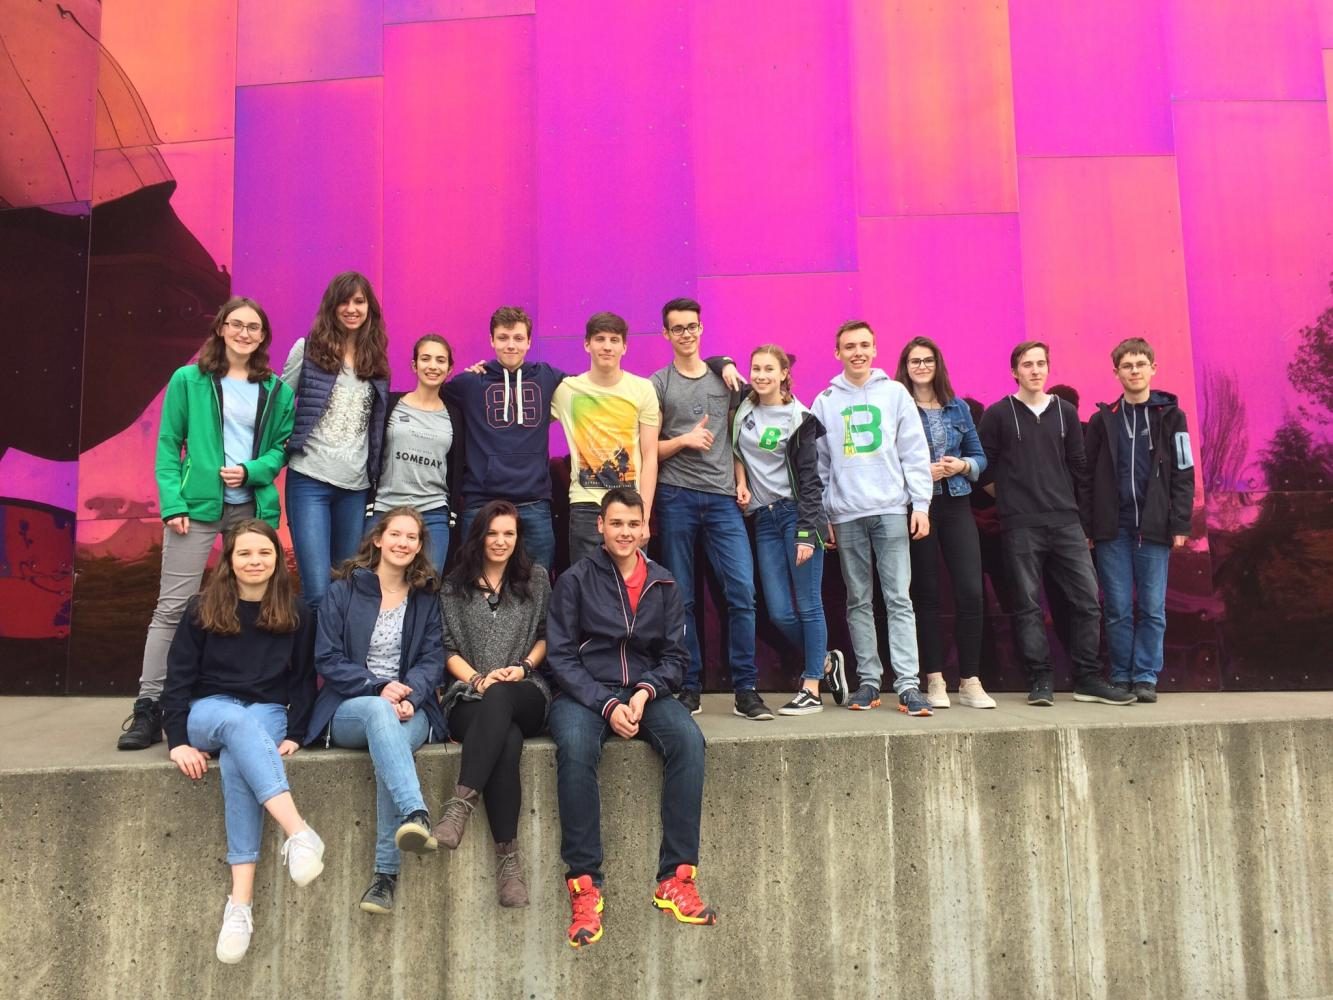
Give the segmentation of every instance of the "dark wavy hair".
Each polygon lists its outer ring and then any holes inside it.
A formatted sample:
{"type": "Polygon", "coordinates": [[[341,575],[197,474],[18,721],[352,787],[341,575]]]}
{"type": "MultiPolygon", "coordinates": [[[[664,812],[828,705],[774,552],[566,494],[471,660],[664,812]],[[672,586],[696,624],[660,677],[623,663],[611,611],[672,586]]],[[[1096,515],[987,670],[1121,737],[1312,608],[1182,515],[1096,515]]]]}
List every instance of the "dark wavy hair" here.
{"type": "MultiPolygon", "coordinates": [[[[449,370],[446,375],[451,374],[454,366],[454,352],[451,344],[440,334],[431,332],[423,335],[414,343],[412,350],[412,365],[414,369],[421,349],[426,343],[434,343],[443,347],[448,359],[448,366],[449,370]]],[[[442,386],[437,388],[437,395],[443,398],[442,386]]]]}
{"type": "Polygon", "coordinates": [[[267,585],[256,627],[269,633],[289,633],[297,629],[299,622],[293,582],[287,568],[281,544],[273,527],[263,520],[249,519],[240,522],[225,535],[220,558],[202,591],[198,605],[197,620],[202,629],[217,635],[236,635],[241,631],[237,610],[239,591],[232,561],[238,536],[249,533],[261,535],[274,546],[276,558],[274,572],[267,585]]]}
{"type": "Polygon", "coordinates": [[[444,581],[446,592],[451,596],[465,598],[473,590],[482,590],[478,583],[485,563],[485,537],[494,519],[499,516],[510,516],[514,518],[516,529],[515,548],[505,567],[501,590],[501,600],[506,592],[511,592],[516,599],[525,600],[531,598],[531,581],[538,568],[524,549],[522,523],[515,505],[505,500],[492,500],[483,507],[472,522],[468,532],[456,555],[455,565],[444,581]]]}
{"type": "Polygon", "coordinates": [[[389,522],[396,517],[407,517],[414,521],[418,530],[420,545],[419,551],[407,568],[405,575],[409,587],[434,592],[438,589],[438,575],[427,554],[429,546],[429,532],[419,512],[412,507],[400,506],[386,511],[362,540],[356,553],[334,570],[332,575],[334,579],[348,579],[358,567],[376,571],[381,559],[381,549],[376,543],[382,540],[389,522]]]}
{"type": "Polygon", "coordinates": [[[231,313],[242,307],[248,307],[256,312],[262,325],[262,341],[247,359],[247,381],[254,383],[264,381],[272,374],[268,351],[273,335],[269,319],[264,309],[253,299],[242,296],[233,296],[220,307],[211,324],[209,338],[199,352],[197,364],[203,374],[215,376],[226,376],[230,367],[226,353],[222,330],[231,313]]]}
{"type": "Polygon", "coordinates": [[[913,384],[908,374],[908,356],[914,348],[925,348],[931,351],[935,360],[934,374],[932,385],[937,401],[943,406],[952,402],[956,395],[951,383],[943,356],[937,344],[929,338],[922,336],[917,336],[908,341],[901,350],[894,378],[908,389],[909,395],[913,394],[913,384]]]}
{"type": "Polygon", "coordinates": [[[349,271],[338,275],[329,284],[324,293],[305,345],[305,353],[315,365],[327,372],[336,373],[342,370],[345,338],[349,335],[336,316],[338,306],[361,291],[367,301],[367,318],[354,335],[355,369],[358,378],[389,378],[388,342],[381,306],[368,279],[358,272],[349,271]]]}

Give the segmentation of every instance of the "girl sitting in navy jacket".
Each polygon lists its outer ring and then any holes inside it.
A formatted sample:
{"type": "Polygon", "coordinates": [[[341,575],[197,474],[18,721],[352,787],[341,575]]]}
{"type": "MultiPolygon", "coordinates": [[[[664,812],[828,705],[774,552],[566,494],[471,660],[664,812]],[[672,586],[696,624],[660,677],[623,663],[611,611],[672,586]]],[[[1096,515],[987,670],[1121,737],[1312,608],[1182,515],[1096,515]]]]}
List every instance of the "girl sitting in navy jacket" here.
{"type": "Polygon", "coordinates": [[[303,820],[289,791],[281,758],[296,753],[300,744],[288,735],[304,733],[314,699],[311,615],[306,605],[295,595],[275,530],[265,521],[247,518],[226,535],[220,560],[202,593],[190,599],[170,647],[162,701],[164,726],[173,763],[192,780],[202,779],[215,753],[221,774],[225,821],[232,886],[216,948],[218,960],[232,965],[245,956],[254,929],[251,912],[256,863],[260,852],[263,814],[266,810],[288,835],[281,851],[293,882],[304,887],[323,871],[323,842],[303,820]]]}
{"type": "Polygon", "coordinates": [[[305,740],[309,743],[323,737],[326,745],[369,749],[377,779],[377,832],[374,877],[359,906],[369,913],[391,913],[402,850],[425,854],[437,848],[412,755],[423,743],[443,740],[446,729],[436,693],[443,676],[444,651],[436,579],[425,551],[429,540],[421,515],[410,507],[390,509],[363,540],[355,556],[338,569],[317,618],[316,668],[323,681],[305,740]]]}

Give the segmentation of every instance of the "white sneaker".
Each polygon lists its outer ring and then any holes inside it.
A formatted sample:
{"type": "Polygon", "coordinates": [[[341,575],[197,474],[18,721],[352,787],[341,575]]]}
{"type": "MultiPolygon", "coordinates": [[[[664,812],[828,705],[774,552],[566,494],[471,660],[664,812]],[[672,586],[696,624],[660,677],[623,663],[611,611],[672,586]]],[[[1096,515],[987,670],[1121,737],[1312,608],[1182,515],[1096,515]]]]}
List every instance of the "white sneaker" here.
{"type": "Polygon", "coordinates": [[[249,946],[253,930],[252,908],[250,904],[233,904],[229,896],[224,913],[224,917],[216,948],[217,959],[226,964],[237,964],[244,958],[249,946]]]}
{"type": "Polygon", "coordinates": [[[306,886],[322,872],[324,867],[322,860],[324,849],[324,844],[317,834],[309,826],[285,841],[282,848],[283,861],[288,867],[291,879],[298,886],[306,886]]]}
{"type": "Polygon", "coordinates": [[[945,709],[950,707],[951,703],[947,691],[946,683],[942,674],[927,674],[927,682],[926,697],[932,709],[945,709]]]}
{"type": "Polygon", "coordinates": [[[986,693],[978,677],[970,677],[961,680],[958,693],[960,703],[965,706],[980,709],[996,709],[996,701],[986,693]]]}

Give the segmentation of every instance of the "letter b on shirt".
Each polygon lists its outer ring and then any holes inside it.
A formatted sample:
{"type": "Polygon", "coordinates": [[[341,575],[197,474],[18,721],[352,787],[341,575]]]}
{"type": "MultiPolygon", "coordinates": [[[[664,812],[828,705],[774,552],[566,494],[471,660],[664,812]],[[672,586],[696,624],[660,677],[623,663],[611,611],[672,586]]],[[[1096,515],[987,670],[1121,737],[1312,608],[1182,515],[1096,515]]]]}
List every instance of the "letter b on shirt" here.
{"type": "Polygon", "coordinates": [[[879,407],[869,404],[857,404],[846,408],[840,412],[844,422],[844,435],[843,448],[845,456],[875,452],[883,445],[882,416],[879,407]]]}

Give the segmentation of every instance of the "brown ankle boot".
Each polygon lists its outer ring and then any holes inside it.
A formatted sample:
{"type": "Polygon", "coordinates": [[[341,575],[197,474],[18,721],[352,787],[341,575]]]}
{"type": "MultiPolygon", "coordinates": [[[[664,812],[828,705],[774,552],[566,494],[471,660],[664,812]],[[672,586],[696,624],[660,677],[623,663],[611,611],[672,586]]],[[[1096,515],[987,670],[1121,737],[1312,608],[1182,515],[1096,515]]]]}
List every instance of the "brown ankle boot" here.
{"type": "Polygon", "coordinates": [[[515,840],[495,844],[497,859],[497,888],[499,904],[503,907],[525,907],[529,905],[528,887],[523,873],[522,859],[515,840]]]}
{"type": "Polygon", "coordinates": [[[441,818],[431,832],[439,844],[451,850],[458,848],[465,830],[467,822],[475,808],[479,799],[479,792],[464,785],[456,785],[454,794],[444,805],[441,818]]]}

